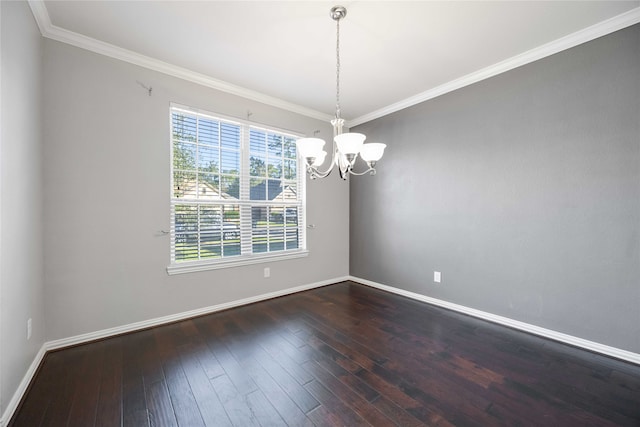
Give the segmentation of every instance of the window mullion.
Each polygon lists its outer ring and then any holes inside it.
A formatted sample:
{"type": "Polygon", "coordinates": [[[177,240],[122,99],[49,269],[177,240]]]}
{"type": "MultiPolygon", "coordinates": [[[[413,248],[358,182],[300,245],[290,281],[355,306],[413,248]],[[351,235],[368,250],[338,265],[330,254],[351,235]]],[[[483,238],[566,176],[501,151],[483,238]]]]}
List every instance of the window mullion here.
{"type": "MultiPolygon", "coordinates": [[[[195,191],[195,198],[198,199],[199,197],[199,181],[200,177],[199,168],[199,133],[198,135],[200,124],[200,118],[196,116],[195,142],[195,163],[194,167],[195,171],[195,184],[196,182],[195,191]]],[[[198,248],[199,246],[199,235],[198,237],[198,248]]]]}
{"type": "MultiPolygon", "coordinates": [[[[281,184],[284,191],[285,186],[288,181],[286,178],[286,173],[285,150],[285,139],[281,137],[281,150],[280,154],[281,174],[281,184]]],[[[282,216],[282,220],[283,224],[282,231],[283,245],[283,249],[286,250],[287,248],[287,237],[288,233],[287,216],[287,205],[283,206],[282,216]]],[[[286,202],[286,198],[283,197],[283,202],[286,202]]]]}
{"type": "Polygon", "coordinates": [[[200,204],[199,202],[195,205],[196,207],[197,229],[196,228],[197,235],[196,239],[197,245],[197,249],[198,259],[201,259],[201,222],[200,218],[202,217],[200,215],[201,211],[200,204]]]}
{"type": "Polygon", "coordinates": [[[216,148],[217,153],[218,167],[216,172],[218,180],[217,182],[218,186],[218,191],[221,192],[222,186],[222,177],[221,173],[222,169],[222,129],[221,122],[217,121],[217,135],[218,133],[217,150],[216,148]]]}
{"type": "MultiPolygon", "coordinates": [[[[250,151],[249,147],[250,131],[249,126],[243,125],[241,128],[241,135],[240,154],[241,158],[240,165],[240,201],[250,201],[250,151]]],[[[252,206],[248,204],[240,204],[240,212],[241,254],[248,255],[252,253],[252,206]]]]}
{"type": "Polygon", "coordinates": [[[298,207],[297,212],[298,216],[297,220],[298,226],[298,244],[300,248],[306,248],[306,177],[304,165],[304,161],[301,161],[300,155],[296,151],[297,158],[296,167],[297,181],[298,197],[296,201],[298,207]]]}

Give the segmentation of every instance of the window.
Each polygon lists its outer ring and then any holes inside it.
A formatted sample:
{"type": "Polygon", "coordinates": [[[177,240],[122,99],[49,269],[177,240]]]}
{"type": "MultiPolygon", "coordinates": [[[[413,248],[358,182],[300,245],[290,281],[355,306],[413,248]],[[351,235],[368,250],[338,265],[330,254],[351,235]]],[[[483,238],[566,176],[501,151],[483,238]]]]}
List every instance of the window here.
{"type": "Polygon", "coordinates": [[[266,259],[299,257],[306,255],[304,218],[304,171],[300,169],[295,144],[296,136],[279,131],[255,126],[244,121],[223,119],[203,112],[173,105],[171,109],[171,144],[172,148],[171,173],[172,188],[171,209],[171,264],[168,268],[169,274],[261,262],[266,259]]]}

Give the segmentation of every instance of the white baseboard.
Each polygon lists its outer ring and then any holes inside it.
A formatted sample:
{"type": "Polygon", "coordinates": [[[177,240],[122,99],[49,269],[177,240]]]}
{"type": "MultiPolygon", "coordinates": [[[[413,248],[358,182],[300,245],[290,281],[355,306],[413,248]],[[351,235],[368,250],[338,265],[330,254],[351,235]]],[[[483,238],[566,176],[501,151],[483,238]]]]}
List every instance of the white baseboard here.
{"type": "Polygon", "coordinates": [[[4,412],[0,418],[0,427],[4,427],[12,417],[44,357],[47,352],[65,347],[81,344],[100,339],[161,325],[216,312],[253,303],[321,287],[344,281],[350,280],[349,276],[336,278],[259,295],[243,299],[180,313],[133,323],[121,326],[46,342],[42,346],[28,369],[4,412]]]}
{"type": "Polygon", "coordinates": [[[17,390],[13,395],[0,419],[0,427],[4,427],[9,421],[17,408],[31,381],[42,361],[46,353],[45,342],[40,349],[33,360],[19,385],[17,390]]]}
{"type": "Polygon", "coordinates": [[[0,427],[4,427],[12,417],[44,357],[48,351],[92,341],[165,324],[249,304],[349,280],[423,302],[455,311],[567,344],[636,364],[640,366],[640,354],[627,351],[544,328],[434,298],[353,276],[345,276],[265,294],[185,312],[157,318],[62,339],[45,342],[30,365],[22,380],[0,419],[0,427]]]}
{"type": "Polygon", "coordinates": [[[567,344],[618,359],[640,365],[640,354],[620,349],[584,339],[544,328],[490,313],[430,297],[357,277],[350,276],[349,280],[423,302],[448,309],[495,323],[567,344]]]}
{"type": "Polygon", "coordinates": [[[161,325],[216,312],[274,298],[307,290],[328,285],[347,280],[349,280],[349,276],[341,277],[322,281],[259,295],[243,299],[175,314],[152,319],[89,333],[51,341],[45,343],[47,351],[85,343],[96,340],[161,325]]]}

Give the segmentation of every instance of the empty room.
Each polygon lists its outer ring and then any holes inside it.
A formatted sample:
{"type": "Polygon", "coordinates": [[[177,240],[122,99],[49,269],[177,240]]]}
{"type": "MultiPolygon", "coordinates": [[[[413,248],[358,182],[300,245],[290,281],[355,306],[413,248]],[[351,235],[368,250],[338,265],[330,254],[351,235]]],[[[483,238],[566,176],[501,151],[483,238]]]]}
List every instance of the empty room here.
{"type": "Polygon", "coordinates": [[[103,1],[1,0],[0,11],[0,427],[93,426],[640,426],[640,1],[103,1]]]}

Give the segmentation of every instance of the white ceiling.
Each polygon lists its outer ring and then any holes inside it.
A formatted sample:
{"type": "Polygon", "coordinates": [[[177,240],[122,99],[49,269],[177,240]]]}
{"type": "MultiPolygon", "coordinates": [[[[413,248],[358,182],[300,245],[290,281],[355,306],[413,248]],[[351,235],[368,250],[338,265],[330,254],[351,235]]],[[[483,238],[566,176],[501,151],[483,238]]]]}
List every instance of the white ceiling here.
{"type": "Polygon", "coordinates": [[[333,114],[335,102],[335,23],[329,16],[329,9],[337,3],[347,7],[348,15],[341,23],[341,101],[343,117],[359,123],[394,105],[403,105],[450,82],[471,75],[482,78],[482,71],[498,63],[511,61],[511,69],[518,64],[514,57],[561,39],[595,25],[626,12],[624,26],[638,22],[640,1],[507,1],[495,2],[475,1],[461,2],[347,1],[341,2],[307,1],[54,1],[31,1],[40,28],[48,26],[52,38],[90,41],[89,46],[96,40],[179,67],[211,78],[222,86],[227,83],[244,89],[257,100],[263,93],[267,100],[282,100],[290,105],[303,107],[319,117],[333,114]]]}

